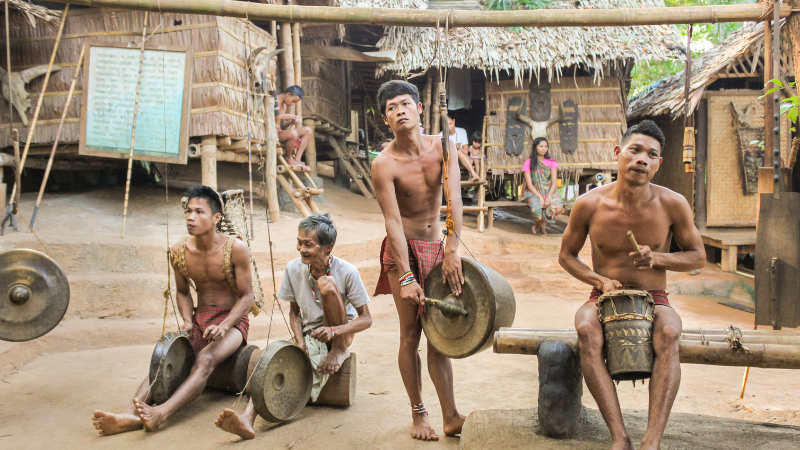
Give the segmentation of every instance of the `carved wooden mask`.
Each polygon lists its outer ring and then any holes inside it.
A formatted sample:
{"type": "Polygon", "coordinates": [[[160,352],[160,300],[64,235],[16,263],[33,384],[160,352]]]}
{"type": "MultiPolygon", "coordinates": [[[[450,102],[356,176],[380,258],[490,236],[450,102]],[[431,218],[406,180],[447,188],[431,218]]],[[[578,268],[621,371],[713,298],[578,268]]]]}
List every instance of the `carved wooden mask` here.
{"type": "Polygon", "coordinates": [[[567,100],[562,104],[563,110],[563,116],[559,124],[560,146],[562,151],[567,154],[572,154],[577,150],[578,144],[578,129],[579,117],[578,106],[571,100],[567,100]]]}
{"type": "Polygon", "coordinates": [[[504,142],[506,153],[510,155],[520,155],[523,151],[525,136],[526,124],[517,119],[516,114],[518,112],[526,116],[526,100],[521,97],[513,97],[508,100],[506,116],[506,132],[504,142]]]}
{"type": "Polygon", "coordinates": [[[551,82],[542,81],[538,84],[531,83],[530,88],[530,94],[531,106],[530,111],[532,120],[539,122],[545,122],[550,119],[552,106],[551,105],[551,82]]]}

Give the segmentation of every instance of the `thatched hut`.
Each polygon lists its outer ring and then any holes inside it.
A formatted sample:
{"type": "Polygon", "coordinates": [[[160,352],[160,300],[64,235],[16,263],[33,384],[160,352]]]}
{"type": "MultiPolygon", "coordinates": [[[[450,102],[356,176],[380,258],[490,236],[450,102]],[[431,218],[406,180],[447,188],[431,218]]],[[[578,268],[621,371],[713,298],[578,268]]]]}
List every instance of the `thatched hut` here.
{"type": "MultiPolygon", "coordinates": [[[[724,270],[736,270],[736,254],[752,252],[755,244],[755,228],[757,216],[758,167],[763,165],[763,150],[758,143],[764,141],[764,100],[760,99],[764,91],[764,23],[749,23],[692,62],[691,88],[689,98],[689,112],[695,121],[696,135],[697,170],[691,174],[685,171],[682,151],[684,130],[685,78],[683,73],[662,79],[641,94],[631,100],[628,112],[629,122],[653,119],[664,129],[667,139],[663,163],[653,181],[684,195],[693,207],[697,223],[706,244],[723,250],[722,263],[724,270]]],[[[774,77],[783,80],[786,89],[778,93],[785,97],[796,95],[786,82],[794,80],[791,45],[784,29],[779,72],[774,77]]],[[[781,122],[781,147],[784,159],[788,153],[789,123],[784,117],[781,122]]]]}

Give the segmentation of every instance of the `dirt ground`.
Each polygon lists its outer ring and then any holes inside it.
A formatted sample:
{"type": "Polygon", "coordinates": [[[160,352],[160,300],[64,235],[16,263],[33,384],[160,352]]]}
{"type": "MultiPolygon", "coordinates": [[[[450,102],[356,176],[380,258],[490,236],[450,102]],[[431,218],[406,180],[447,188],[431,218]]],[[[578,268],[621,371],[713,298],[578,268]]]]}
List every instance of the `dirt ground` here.
{"type": "MultiPolygon", "coordinates": [[[[217,414],[237,401],[231,394],[208,391],[155,433],[135,432],[100,438],[90,423],[93,410],[118,411],[125,407],[147,371],[153,347],[161,332],[164,303],[161,293],[166,286],[166,223],[169,219],[169,243],[185,233],[177,186],[171,189],[168,215],[161,186],[134,186],[125,238],[120,240],[123,190],[119,187],[46,196],[37,221],[37,235],[71,278],[72,296],[67,318],[53,331],[40,339],[24,343],[0,342],[0,449],[56,448],[203,448],[318,449],[372,448],[376,449],[457,448],[460,439],[443,437],[438,443],[415,442],[409,436],[410,410],[397,367],[398,322],[391,296],[378,296],[369,304],[375,321],[371,328],[356,337],[352,348],[357,354],[358,387],[355,404],[348,408],[308,407],[295,419],[279,426],[256,420],[257,438],[245,443],[213,426],[217,414]]],[[[496,228],[481,235],[475,231],[475,216],[465,218],[464,241],[477,258],[504,274],[515,290],[517,308],[515,327],[572,327],[574,311],[586,300],[589,289],[569,277],[556,263],[560,236],[533,237],[523,210],[516,219],[495,221],[496,228]]],[[[744,368],[682,365],[683,379],[673,410],[677,412],[767,422],[783,425],[800,425],[800,378],[800,371],[751,369],[745,399],[738,399],[744,368]]],[[[537,405],[537,358],[526,356],[493,354],[490,350],[466,359],[453,361],[458,409],[465,415],[475,410],[529,408],[537,405]]],[[[726,298],[745,299],[753,281],[722,273],[710,264],[698,276],[670,275],[670,291],[683,293],[670,299],[687,327],[722,328],[732,325],[751,330],[754,316],[716,303],[726,298]],[[721,293],[723,298],[708,296],[709,291],[721,293]]],[[[369,289],[373,289],[378,276],[378,249],[385,230],[377,203],[338,187],[326,185],[324,211],[330,211],[340,231],[335,253],[357,265],[369,289]]],[[[294,242],[299,214],[285,213],[270,229],[275,247],[275,269],[279,284],[284,264],[295,257],[294,242]]],[[[272,297],[265,205],[256,197],[254,253],[267,297],[272,297]]],[[[271,330],[268,313],[251,319],[251,342],[263,348],[267,341],[289,337],[280,312],[275,308],[271,330]]],[[[647,390],[624,382],[618,388],[623,409],[646,410],[647,390]]],[[[8,233],[0,239],[0,250],[18,247],[43,249],[30,232],[8,233]]],[[[424,369],[424,398],[437,431],[442,427],[438,399],[424,369]]],[[[27,219],[33,206],[34,194],[24,193],[21,210],[27,219]]],[[[244,187],[244,180],[231,177],[225,187],[244,187]]],[[[584,405],[597,408],[585,388],[584,405]]],[[[176,328],[173,315],[167,318],[167,331],[176,328]]],[[[244,398],[235,408],[241,412],[246,404],[244,398]]],[[[424,365],[425,347],[419,352],[424,365]]]]}

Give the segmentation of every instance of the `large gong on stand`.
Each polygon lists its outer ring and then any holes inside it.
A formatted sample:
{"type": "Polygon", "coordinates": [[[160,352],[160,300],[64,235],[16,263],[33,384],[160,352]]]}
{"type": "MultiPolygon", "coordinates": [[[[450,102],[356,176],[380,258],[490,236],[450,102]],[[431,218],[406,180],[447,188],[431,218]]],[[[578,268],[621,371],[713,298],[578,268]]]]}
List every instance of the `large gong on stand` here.
{"type": "Polygon", "coordinates": [[[67,278],[60,266],[51,258],[40,252],[28,249],[16,249],[0,253],[0,340],[16,342],[27,341],[40,337],[55,328],[64,316],[69,304],[70,290],[67,278]]]}
{"type": "Polygon", "coordinates": [[[515,299],[510,284],[497,272],[489,267],[474,260],[462,257],[462,269],[465,281],[460,296],[453,295],[448,284],[443,283],[442,263],[438,263],[432,270],[425,283],[425,294],[427,298],[440,300],[444,303],[456,306],[462,310],[460,314],[428,306],[421,320],[427,338],[431,345],[447,357],[454,358],[464,358],[483,351],[492,345],[494,333],[502,327],[512,326],[515,315],[515,299]]]}

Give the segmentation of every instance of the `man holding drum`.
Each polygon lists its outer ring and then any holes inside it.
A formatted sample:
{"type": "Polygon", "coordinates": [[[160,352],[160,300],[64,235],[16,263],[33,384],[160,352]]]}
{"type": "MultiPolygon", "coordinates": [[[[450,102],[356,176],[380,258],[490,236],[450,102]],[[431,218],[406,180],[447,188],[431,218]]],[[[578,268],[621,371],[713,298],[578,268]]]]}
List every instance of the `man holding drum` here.
{"type": "Polygon", "coordinates": [[[627,129],[613,154],[618,164],[618,177],[616,182],[597,188],[578,198],[573,208],[568,226],[563,237],[559,261],[563,268],[573,276],[593,287],[589,301],[578,310],[575,321],[579,342],[582,367],[586,383],[610,429],[613,449],[634,449],[624,425],[615,387],[604,362],[604,336],[595,301],[602,294],[623,289],[647,290],[655,301],[654,321],[652,341],[655,357],[649,388],[650,397],[648,427],[641,444],[641,449],[658,449],[680,382],[679,342],[682,326],[680,316],[669,306],[666,289],[666,271],[687,272],[704,267],[705,253],[701,237],[693,222],[692,209],[683,196],[649,182],[660,167],[665,136],[653,121],[643,121],[627,129]],[[579,259],[578,255],[588,235],[592,240],[592,269],[579,259]],[[631,252],[628,230],[639,240],[638,251],[631,252]],[[683,251],[669,254],[672,237],[683,251]]]}
{"type": "MultiPolygon", "coordinates": [[[[387,235],[381,250],[381,274],[375,294],[393,294],[400,323],[400,346],[398,358],[401,375],[411,403],[412,415],[412,437],[423,440],[438,440],[422,401],[421,361],[418,352],[422,329],[419,312],[425,305],[424,282],[437,262],[443,261],[442,274],[454,294],[459,295],[464,282],[457,237],[450,232],[444,245],[440,242],[439,218],[442,201],[443,156],[442,138],[420,134],[419,119],[422,110],[417,87],[404,81],[392,80],[382,85],[378,93],[378,101],[385,123],[393,130],[395,138],[375,160],[372,167],[372,175],[376,196],[384,216],[387,235]]],[[[428,370],[437,392],[442,408],[445,435],[460,434],[465,418],[457,412],[454,397],[451,361],[429,343],[427,347],[428,370]]],[[[448,157],[449,195],[455,232],[460,234],[462,214],[457,150],[450,148],[448,157]]]]}
{"type": "MultiPolygon", "coordinates": [[[[316,400],[329,375],[336,373],[350,355],[349,347],[353,341],[354,335],[369,328],[373,322],[368,307],[370,298],[356,267],[342,259],[331,255],[337,236],[337,231],[328,214],[314,214],[301,220],[298,228],[297,247],[301,257],[288,262],[277,298],[291,303],[289,321],[296,345],[307,353],[316,369],[312,391],[312,400],[316,400]]],[[[251,397],[244,413],[240,416],[230,409],[224,410],[217,420],[216,425],[223,430],[237,435],[244,439],[252,439],[255,435],[253,425],[257,414],[251,397]]]]}

